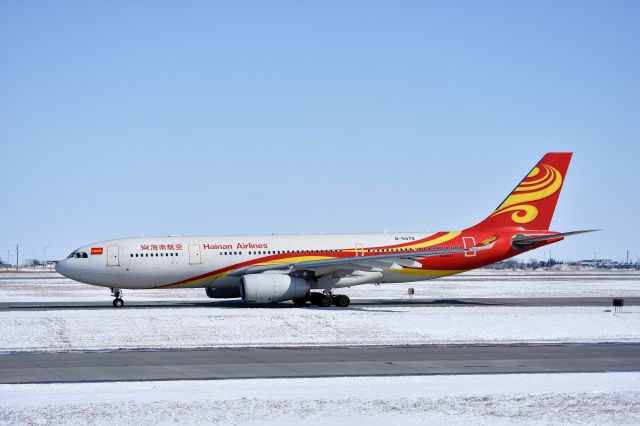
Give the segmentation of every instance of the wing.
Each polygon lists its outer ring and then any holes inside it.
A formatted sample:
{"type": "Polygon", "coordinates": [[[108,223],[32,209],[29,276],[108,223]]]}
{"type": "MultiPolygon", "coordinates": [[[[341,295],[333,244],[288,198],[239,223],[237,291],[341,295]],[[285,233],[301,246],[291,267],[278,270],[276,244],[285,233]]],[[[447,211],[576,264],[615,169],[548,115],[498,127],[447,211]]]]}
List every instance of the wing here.
{"type": "Polygon", "coordinates": [[[235,270],[231,275],[237,276],[260,273],[271,271],[282,271],[294,276],[307,276],[311,275],[317,277],[334,271],[381,271],[387,269],[400,269],[404,267],[418,268],[422,266],[417,260],[429,257],[485,250],[491,247],[475,247],[462,249],[395,252],[391,253],[344,257],[338,258],[285,263],[272,265],[250,266],[235,270]]]}

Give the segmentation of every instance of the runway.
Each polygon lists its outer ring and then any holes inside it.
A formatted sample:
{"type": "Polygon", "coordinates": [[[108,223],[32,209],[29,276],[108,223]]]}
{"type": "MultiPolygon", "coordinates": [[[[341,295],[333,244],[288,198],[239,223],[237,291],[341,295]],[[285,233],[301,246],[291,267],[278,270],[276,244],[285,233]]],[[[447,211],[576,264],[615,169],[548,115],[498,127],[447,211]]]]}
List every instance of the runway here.
{"type": "MultiPolygon", "coordinates": [[[[352,299],[351,306],[356,307],[376,306],[399,307],[434,306],[450,307],[463,306],[511,306],[534,307],[583,306],[597,306],[608,307],[612,306],[612,298],[604,297],[554,297],[552,298],[475,298],[431,299],[422,298],[408,299],[352,299]]],[[[231,309],[264,308],[297,308],[292,303],[264,304],[246,304],[236,299],[232,300],[214,301],[209,300],[197,301],[166,300],[160,301],[129,301],[125,300],[125,309],[192,308],[227,308],[231,309]]],[[[104,302],[91,301],[87,302],[0,302],[0,312],[5,311],[67,310],[87,310],[114,309],[111,303],[111,298],[105,298],[104,302]]],[[[635,306],[640,305],[640,297],[625,297],[624,302],[625,306],[635,306]]],[[[315,305],[307,305],[308,308],[316,309],[315,305]]]]}
{"type": "Polygon", "coordinates": [[[307,377],[414,375],[588,372],[621,372],[640,371],[640,343],[614,344],[500,345],[442,345],[358,347],[308,347],[253,349],[219,349],[138,351],[43,353],[0,354],[0,383],[35,383],[162,380],[307,377]]]}

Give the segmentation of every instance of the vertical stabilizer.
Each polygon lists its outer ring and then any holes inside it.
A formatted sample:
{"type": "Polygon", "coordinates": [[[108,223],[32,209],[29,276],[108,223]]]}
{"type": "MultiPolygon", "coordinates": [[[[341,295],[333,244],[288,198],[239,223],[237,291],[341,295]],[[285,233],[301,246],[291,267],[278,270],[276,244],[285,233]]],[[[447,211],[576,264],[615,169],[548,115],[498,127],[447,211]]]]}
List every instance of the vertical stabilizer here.
{"type": "Polygon", "coordinates": [[[488,218],[471,228],[486,230],[500,228],[515,228],[529,230],[548,230],[550,226],[553,215],[565,178],[572,155],[572,153],[547,153],[488,218]]]}

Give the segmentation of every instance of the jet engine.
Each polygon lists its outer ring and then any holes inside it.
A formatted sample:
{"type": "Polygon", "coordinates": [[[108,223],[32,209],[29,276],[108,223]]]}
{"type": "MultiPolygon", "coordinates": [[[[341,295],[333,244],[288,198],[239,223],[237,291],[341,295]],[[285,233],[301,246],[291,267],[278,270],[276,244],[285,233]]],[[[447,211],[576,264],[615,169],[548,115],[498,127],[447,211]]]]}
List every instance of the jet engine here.
{"type": "Polygon", "coordinates": [[[271,303],[284,301],[293,299],[302,298],[309,292],[310,286],[309,282],[305,279],[292,277],[288,275],[278,274],[249,274],[242,277],[241,296],[245,302],[252,303],[271,303]]]}

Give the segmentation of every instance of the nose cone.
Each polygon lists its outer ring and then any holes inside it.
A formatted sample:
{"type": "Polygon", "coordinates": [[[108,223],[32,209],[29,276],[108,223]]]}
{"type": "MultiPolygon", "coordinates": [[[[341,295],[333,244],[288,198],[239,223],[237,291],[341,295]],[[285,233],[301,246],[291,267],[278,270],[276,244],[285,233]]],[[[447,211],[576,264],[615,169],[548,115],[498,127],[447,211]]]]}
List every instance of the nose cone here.
{"type": "Polygon", "coordinates": [[[64,272],[66,272],[68,268],[66,266],[67,259],[63,259],[56,264],[55,269],[58,273],[66,277],[68,277],[68,275],[64,272]]]}

